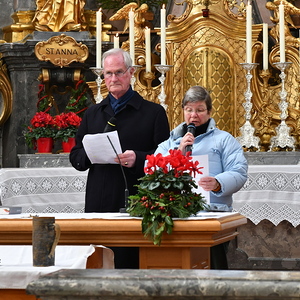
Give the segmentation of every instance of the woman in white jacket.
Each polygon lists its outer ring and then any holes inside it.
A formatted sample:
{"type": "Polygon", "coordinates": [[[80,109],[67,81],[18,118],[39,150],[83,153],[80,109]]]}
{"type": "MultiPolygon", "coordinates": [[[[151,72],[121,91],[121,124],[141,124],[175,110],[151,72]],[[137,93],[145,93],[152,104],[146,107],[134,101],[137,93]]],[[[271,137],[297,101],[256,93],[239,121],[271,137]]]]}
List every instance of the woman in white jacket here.
{"type": "MultiPolygon", "coordinates": [[[[237,140],[230,134],[217,128],[214,119],[211,118],[212,102],[210,95],[202,86],[192,86],[186,93],[183,100],[182,105],[184,113],[184,122],[171,131],[169,139],[161,143],[154,154],[161,153],[166,156],[170,149],[180,149],[183,153],[191,145],[192,155],[208,155],[209,165],[209,176],[201,178],[198,184],[205,190],[210,192],[210,211],[232,211],[232,194],[241,189],[247,179],[247,175],[248,165],[241,146],[237,140]],[[187,128],[192,122],[195,126],[195,134],[188,132],[187,128]]],[[[211,255],[212,268],[227,269],[226,253],[221,259],[222,254],[211,255]],[[214,261],[217,255],[221,261],[214,261]]],[[[220,248],[224,247],[223,243],[220,248]]]]}

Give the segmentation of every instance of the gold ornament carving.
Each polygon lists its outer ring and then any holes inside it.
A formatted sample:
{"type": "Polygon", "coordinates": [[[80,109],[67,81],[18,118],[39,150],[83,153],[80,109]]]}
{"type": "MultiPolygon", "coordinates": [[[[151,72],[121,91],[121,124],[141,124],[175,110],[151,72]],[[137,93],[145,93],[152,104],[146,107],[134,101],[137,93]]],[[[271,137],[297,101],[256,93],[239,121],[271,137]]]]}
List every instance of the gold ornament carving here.
{"type": "Polygon", "coordinates": [[[77,31],[86,30],[86,23],[84,13],[85,0],[65,1],[67,0],[36,0],[36,12],[32,22],[34,26],[35,30],[42,31],[51,31],[55,32],[68,31],[77,31]]]}
{"type": "Polygon", "coordinates": [[[246,9],[246,5],[248,1],[249,0],[223,0],[225,9],[225,12],[231,17],[237,19],[242,19],[245,17],[246,9]]]}
{"type": "Polygon", "coordinates": [[[36,44],[35,49],[35,54],[39,60],[44,61],[49,61],[53,64],[62,68],[67,66],[73,62],[79,62],[83,63],[88,57],[89,52],[87,46],[81,43],[77,43],[77,41],[72,37],[61,34],[60,36],[56,36],[52,37],[47,41],[43,41],[36,44]]]}
{"type": "Polygon", "coordinates": [[[2,63],[4,62],[0,59],[0,92],[1,96],[0,98],[1,102],[0,111],[0,125],[3,125],[10,115],[12,111],[13,96],[11,83],[8,75],[6,65],[2,63]]]}
{"type": "Polygon", "coordinates": [[[18,12],[14,12],[12,16],[11,16],[13,20],[13,24],[6,26],[2,28],[4,40],[8,42],[19,42],[24,41],[25,37],[28,37],[34,30],[34,28],[32,24],[32,20],[34,15],[34,11],[16,11],[18,12]]]}
{"type": "MultiPolygon", "coordinates": [[[[17,11],[12,14],[13,24],[6,26],[2,28],[4,40],[7,42],[25,42],[33,32],[35,28],[33,24],[33,20],[37,13],[36,11],[17,11]]],[[[84,10],[83,15],[85,21],[80,28],[84,30],[88,30],[92,36],[96,36],[96,11],[88,10],[84,10]]],[[[102,41],[109,42],[111,37],[106,33],[112,28],[112,24],[102,24],[102,41]]],[[[101,20],[105,21],[107,19],[104,13],[101,20]]],[[[59,31],[66,30],[67,32],[67,29],[63,28],[59,31]]],[[[51,31],[50,29],[45,31],[51,31]]]]}
{"type": "Polygon", "coordinates": [[[286,44],[292,46],[299,47],[300,43],[300,39],[293,36],[290,31],[290,26],[296,29],[297,29],[291,17],[291,15],[300,15],[300,9],[296,7],[291,3],[285,0],[275,0],[272,2],[268,2],[266,3],[266,7],[270,10],[274,12],[274,15],[270,17],[271,20],[274,24],[270,31],[270,35],[275,39],[278,44],[279,40],[279,6],[281,3],[284,4],[285,28],[285,36],[286,44]]]}
{"type": "MultiPolygon", "coordinates": [[[[191,85],[204,85],[210,92],[213,99],[213,106],[214,110],[212,115],[216,120],[219,128],[229,131],[236,136],[244,121],[244,109],[242,105],[244,101],[244,93],[246,88],[246,84],[244,70],[239,64],[245,61],[245,18],[238,19],[231,17],[223,4],[217,3],[211,5],[209,17],[205,19],[202,15],[202,10],[203,6],[194,5],[200,1],[190,1],[187,9],[189,13],[183,12],[184,18],[179,17],[173,20],[168,18],[170,22],[167,32],[167,60],[169,65],[173,65],[172,70],[167,74],[166,83],[166,89],[169,121],[172,129],[183,121],[181,102],[185,92],[191,85]]],[[[259,34],[260,28],[254,25],[253,34],[253,38],[257,39],[259,34]]]]}
{"type": "MultiPolygon", "coordinates": [[[[148,5],[145,3],[143,4],[139,7],[137,3],[133,2],[126,5],[115,13],[115,14],[108,19],[111,21],[121,20],[125,19],[125,23],[123,31],[124,33],[129,27],[129,19],[128,15],[131,10],[134,12],[134,38],[135,44],[138,48],[139,45],[144,45],[144,31],[146,20],[150,20],[153,19],[153,15],[148,11],[149,9],[148,5]]],[[[127,41],[124,43],[126,44],[129,42],[127,41]]],[[[123,46],[126,47],[126,45],[123,46]]]]}
{"type": "MultiPolygon", "coordinates": [[[[278,5],[282,2],[276,0],[273,2],[268,2],[266,6],[272,11],[274,11],[274,16],[270,18],[274,24],[270,31],[270,35],[274,38],[276,42],[269,54],[269,61],[270,63],[269,70],[261,70],[261,66],[253,72],[253,78],[252,82],[253,92],[252,124],[256,129],[256,134],[261,138],[262,150],[267,151],[269,148],[271,138],[276,135],[275,129],[281,124],[281,110],[279,109],[280,97],[282,86],[279,76],[280,72],[274,64],[280,60],[278,28],[278,5]]],[[[299,14],[300,10],[294,7],[290,2],[282,1],[285,6],[285,17],[286,61],[291,62],[291,66],[285,71],[285,89],[287,93],[287,99],[288,107],[287,111],[288,115],[285,121],[290,129],[290,135],[295,139],[297,148],[299,148],[299,125],[300,107],[299,88],[300,84],[299,59],[299,38],[294,37],[290,32],[289,25],[294,27],[290,14],[299,14]]],[[[261,62],[262,52],[262,45],[260,41],[253,44],[253,57],[255,62],[261,62]]],[[[277,151],[288,151],[291,149],[279,149],[278,147],[277,151]]]]}

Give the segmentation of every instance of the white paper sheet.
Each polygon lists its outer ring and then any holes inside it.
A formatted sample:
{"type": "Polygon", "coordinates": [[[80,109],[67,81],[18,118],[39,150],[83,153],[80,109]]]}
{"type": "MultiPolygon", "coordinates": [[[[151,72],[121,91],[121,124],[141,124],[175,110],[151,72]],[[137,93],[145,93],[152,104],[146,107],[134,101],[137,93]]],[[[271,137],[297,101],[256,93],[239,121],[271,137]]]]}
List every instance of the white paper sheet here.
{"type": "Polygon", "coordinates": [[[97,164],[117,164],[113,159],[117,156],[116,153],[121,154],[122,152],[118,134],[116,130],[111,132],[95,134],[88,134],[84,136],[83,141],[83,145],[88,157],[92,163],[97,164]],[[113,148],[115,148],[116,154],[113,148]]]}
{"type": "MultiPolygon", "coordinates": [[[[198,155],[196,156],[192,156],[192,160],[194,161],[198,161],[199,163],[198,167],[203,167],[200,171],[204,174],[198,174],[198,172],[194,178],[198,186],[198,182],[202,177],[209,176],[209,168],[208,155],[198,155]]],[[[211,203],[210,202],[210,192],[208,191],[203,190],[199,185],[197,189],[194,189],[195,192],[201,194],[205,199],[207,204],[211,203]]]]}

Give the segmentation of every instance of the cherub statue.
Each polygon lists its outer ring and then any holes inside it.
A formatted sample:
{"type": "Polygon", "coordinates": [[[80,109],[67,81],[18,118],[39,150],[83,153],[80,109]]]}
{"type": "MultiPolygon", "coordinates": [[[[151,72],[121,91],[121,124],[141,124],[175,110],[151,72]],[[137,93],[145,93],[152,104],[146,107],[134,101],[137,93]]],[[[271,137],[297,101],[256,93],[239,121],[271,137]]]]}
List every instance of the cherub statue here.
{"type": "Polygon", "coordinates": [[[36,5],[37,7],[35,15],[32,22],[36,30],[41,31],[51,31],[55,32],[68,31],[81,31],[86,29],[86,23],[84,13],[85,0],[36,0],[36,5]]]}
{"type": "Polygon", "coordinates": [[[292,19],[290,15],[300,15],[300,9],[296,7],[291,3],[285,0],[274,0],[274,2],[267,2],[266,4],[266,8],[267,8],[274,11],[274,16],[270,17],[271,21],[276,25],[270,30],[270,34],[277,42],[278,44],[279,40],[279,6],[281,3],[284,4],[285,26],[285,34],[286,44],[290,45],[291,46],[299,47],[300,45],[300,39],[293,36],[290,31],[289,26],[289,25],[295,28],[297,28],[294,24],[292,19]]]}
{"type": "Polygon", "coordinates": [[[130,10],[134,11],[134,19],[135,39],[135,44],[139,44],[143,43],[144,39],[144,34],[143,30],[145,26],[144,25],[145,21],[146,21],[143,15],[143,14],[147,12],[149,8],[147,4],[142,4],[138,9],[138,4],[134,2],[133,2],[126,5],[122,8],[117,11],[114,15],[109,18],[110,21],[120,20],[124,19],[126,20],[123,31],[124,32],[128,29],[129,25],[129,19],[128,15],[130,10]]]}

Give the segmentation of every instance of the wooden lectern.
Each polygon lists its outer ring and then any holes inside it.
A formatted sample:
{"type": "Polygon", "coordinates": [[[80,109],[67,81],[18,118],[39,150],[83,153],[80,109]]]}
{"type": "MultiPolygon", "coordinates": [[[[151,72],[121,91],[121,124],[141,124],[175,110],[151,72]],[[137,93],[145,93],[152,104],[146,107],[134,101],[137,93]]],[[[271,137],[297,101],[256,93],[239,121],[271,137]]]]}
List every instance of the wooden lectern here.
{"type": "MultiPolygon", "coordinates": [[[[59,241],[59,245],[88,245],[92,244],[101,245],[108,247],[139,247],[140,251],[140,269],[201,269],[210,268],[210,253],[209,248],[213,246],[233,239],[238,235],[237,228],[247,222],[246,218],[238,213],[204,213],[194,218],[175,220],[172,235],[164,234],[160,246],[155,245],[150,241],[144,237],[141,231],[141,218],[123,217],[123,214],[96,213],[98,214],[39,214],[40,217],[50,215],[55,217],[55,222],[59,224],[61,229],[61,236],[59,241]]],[[[32,242],[32,219],[28,217],[19,218],[10,216],[10,218],[0,218],[0,244],[5,245],[30,245],[32,242]]]]}

